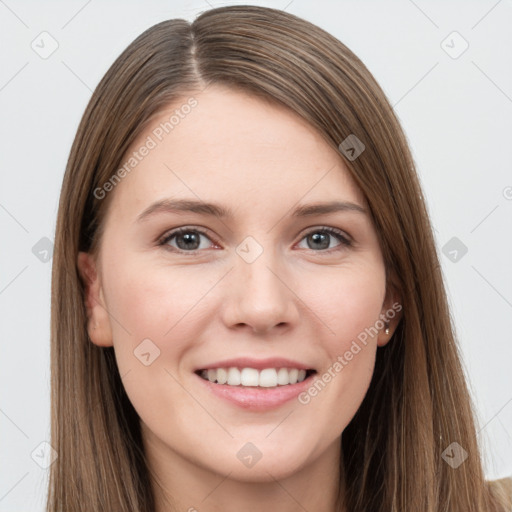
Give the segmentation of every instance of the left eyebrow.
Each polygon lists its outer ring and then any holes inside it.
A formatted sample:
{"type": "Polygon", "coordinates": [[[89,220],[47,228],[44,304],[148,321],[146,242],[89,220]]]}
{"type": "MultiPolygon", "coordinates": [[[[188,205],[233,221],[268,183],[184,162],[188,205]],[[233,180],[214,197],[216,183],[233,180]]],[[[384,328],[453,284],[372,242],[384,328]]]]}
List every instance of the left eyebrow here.
{"type": "Polygon", "coordinates": [[[297,217],[302,217],[316,215],[327,214],[337,212],[351,211],[366,214],[367,212],[365,208],[359,204],[347,201],[332,201],[334,202],[321,203],[299,206],[293,211],[292,216],[297,217]]]}
{"type": "MultiPolygon", "coordinates": [[[[138,223],[158,213],[168,213],[191,212],[206,216],[210,216],[220,218],[234,218],[233,211],[218,204],[188,199],[173,200],[165,199],[154,203],[144,210],[137,218],[138,223]]],[[[366,209],[359,204],[347,201],[331,201],[333,202],[311,204],[298,206],[291,214],[294,217],[303,217],[340,212],[358,212],[363,214],[367,213],[366,209]]]]}

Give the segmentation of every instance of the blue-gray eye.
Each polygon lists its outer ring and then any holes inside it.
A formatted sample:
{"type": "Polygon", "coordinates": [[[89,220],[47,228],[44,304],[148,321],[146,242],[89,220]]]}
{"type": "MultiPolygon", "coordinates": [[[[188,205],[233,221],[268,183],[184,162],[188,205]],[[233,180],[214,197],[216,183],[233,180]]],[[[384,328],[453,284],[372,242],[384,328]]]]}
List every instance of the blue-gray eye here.
{"type": "MultiPolygon", "coordinates": [[[[199,250],[202,236],[208,238],[207,234],[200,230],[196,229],[181,228],[170,233],[161,241],[161,245],[170,245],[169,243],[172,239],[176,239],[177,249],[185,252],[189,252],[199,250]]],[[[171,245],[171,247],[175,247],[171,245]]]]}
{"type": "Polygon", "coordinates": [[[308,243],[308,248],[313,249],[318,249],[321,251],[343,247],[350,246],[351,242],[342,232],[332,228],[323,228],[310,231],[304,238],[308,243]],[[340,243],[334,247],[329,247],[330,243],[330,237],[336,238],[340,243]]]}
{"type": "MultiPolygon", "coordinates": [[[[314,250],[314,252],[328,252],[342,249],[351,246],[351,241],[343,232],[333,228],[325,227],[312,230],[303,237],[302,240],[307,240],[308,248],[314,250]],[[333,247],[329,247],[330,243],[330,237],[334,237],[338,240],[339,244],[333,247]]],[[[194,252],[201,249],[201,236],[211,241],[211,238],[202,230],[195,228],[178,228],[164,236],[158,245],[167,246],[180,252],[194,252]],[[174,238],[176,242],[176,246],[169,244],[174,238]]]]}

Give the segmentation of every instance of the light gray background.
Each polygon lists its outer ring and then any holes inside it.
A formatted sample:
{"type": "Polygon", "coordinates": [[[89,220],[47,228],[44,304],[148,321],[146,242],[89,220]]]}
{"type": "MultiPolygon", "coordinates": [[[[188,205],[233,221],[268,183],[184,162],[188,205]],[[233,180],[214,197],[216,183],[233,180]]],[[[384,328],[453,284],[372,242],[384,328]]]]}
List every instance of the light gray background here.
{"type": "Polygon", "coordinates": [[[43,511],[47,474],[31,457],[47,460],[48,451],[38,446],[49,439],[49,338],[51,261],[44,262],[45,237],[52,241],[60,186],[69,150],[81,116],[93,89],[121,51],[145,29],[162,20],[179,17],[191,20],[201,11],[230,3],[249,3],[285,9],[318,25],[335,35],[362,59],[386,92],[402,123],[413,150],[431,215],[468,377],[479,414],[479,439],[486,458],[486,476],[491,479],[512,475],[512,337],[510,333],[512,313],[512,57],[512,2],[491,0],[455,2],[398,0],[381,2],[280,0],[263,2],[169,1],[83,1],[47,2],[0,0],[0,150],[1,160],[0,217],[2,240],[0,284],[1,331],[0,386],[0,511],[43,511]],[[50,49],[51,40],[41,32],[46,31],[59,43],[56,51],[45,60],[31,47],[50,49]],[[454,236],[469,249],[461,258],[460,249],[454,262],[453,246],[445,246],[454,236]],[[460,56],[464,40],[470,45],[460,56]]]}

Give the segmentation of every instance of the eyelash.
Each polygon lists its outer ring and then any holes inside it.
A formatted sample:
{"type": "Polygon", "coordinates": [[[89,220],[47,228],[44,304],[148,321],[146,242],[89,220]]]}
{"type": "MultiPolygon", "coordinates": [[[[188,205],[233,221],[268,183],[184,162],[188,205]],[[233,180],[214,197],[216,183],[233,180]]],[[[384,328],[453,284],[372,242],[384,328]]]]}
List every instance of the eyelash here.
{"type": "MultiPolygon", "coordinates": [[[[342,231],[328,227],[324,227],[320,228],[317,228],[305,233],[301,240],[312,234],[319,233],[326,233],[335,237],[340,243],[339,245],[333,248],[316,251],[313,252],[330,254],[348,247],[352,247],[352,241],[347,238],[342,231]]],[[[187,227],[183,228],[178,228],[166,234],[158,240],[158,246],[166,246],[170,240],[178,235],[191,232],[200,234],[210,239],[213,243],[218,244],[218,242],[210,237],[205,231],[197,228],[187,227]]],[[[202,251],[202,249],[197,249],[188,251],[169,246],[164,247],[172,252],[176,252],[182,254],[190,254],[194,255],[202,251]]]]}

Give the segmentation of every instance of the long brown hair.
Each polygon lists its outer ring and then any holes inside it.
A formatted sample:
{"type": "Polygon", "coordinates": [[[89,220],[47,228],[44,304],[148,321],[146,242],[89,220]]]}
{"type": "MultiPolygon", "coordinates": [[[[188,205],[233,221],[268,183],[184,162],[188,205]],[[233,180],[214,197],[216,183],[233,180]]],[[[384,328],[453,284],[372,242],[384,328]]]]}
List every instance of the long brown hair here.
{"type": "Polygon", "coordinates": [[[154,116],[171,102],[211,84],[224,84],[286,106],[315,127],[335,150],[350,135],[355,135],[366,147],[357,159],[341,158],[367,199],[386,265],[389,286],[396,287],[403,305],[402,318],[390,342],[378,350],[372,382],[358,412],[342,434],[342,470],[346,484],[342,503],[350,511],[395,512],[505,512],[508,503],[505,494],[485,481],[475,428],[474,409],[466,383],[449,310],[431,226],[406,139],[388,99],[362,62],[341,42],[313,24],[280,10],[253,6],[232,6],[208,10],[191,23],[179,19],[164,21],[145,31],[119,56],[98,85],[84,113],[72,147],[63,182],[56,229],[52,283],[51,356],[51,443],[59,455],[50,472],[48,511],[111,510],[118,512],[154,511],[152,476],[144,455],[138,416],[123,388],[112,347],[98,347],[88,339],[84,291],[77,268],[78,251],[97,251],[106,209],[113,192],[101,200],[93,193],[116,174],[130,145],[154,116]],[[469,457],[455,469],[441,455],[454,442],[466,451],[469,457]]]}

